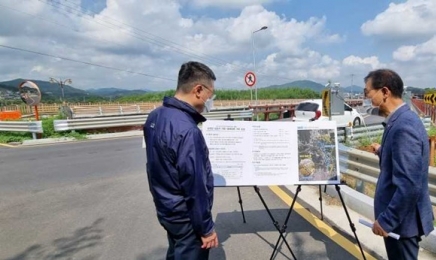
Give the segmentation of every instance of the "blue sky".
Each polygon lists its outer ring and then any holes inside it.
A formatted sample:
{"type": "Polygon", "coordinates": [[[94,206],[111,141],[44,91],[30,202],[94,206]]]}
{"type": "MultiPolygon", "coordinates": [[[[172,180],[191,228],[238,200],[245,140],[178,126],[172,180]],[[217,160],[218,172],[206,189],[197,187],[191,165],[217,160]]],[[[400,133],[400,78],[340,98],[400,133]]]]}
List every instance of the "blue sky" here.
{"type": "Polygon", "coordinates": [[[256,73],[259,87],[305,79],[323,83],[332,80],[346,86],[351,83],[351,74],[355,75],[353,82],[361,86],[363,77],[371,70],[382,67],[388,67],[398,71],[407,85],[419,87],[433,87],[436,77],[432,70],[436,65],[436,0],[404,0],[400,1],[374,0],[336,0],[332,1],[302,0],[123,0],[24,0],[19,3],[12,0],[0,0],[0,40],[0,44],[84,62],[89,65],[0,47],[0,58],[13,60],[8,66],[0,65],[0,81],[19,77],[45,80],[50,77],[65,78],[74,78],[73,85],[80,88],[114,87],[132,89],[145,88],[156,90],[173,89],[180,64],[188,60],[198,60],[212,67],[218,77],[217,85],[223,88],[246,89],[242,76],[248,71],[254,70],[251,45],[251,32],[265,25],[269,29],[254,34],[256,55],[256,73]],[[103,67],[116,68],[111,70],[103,67]]]}

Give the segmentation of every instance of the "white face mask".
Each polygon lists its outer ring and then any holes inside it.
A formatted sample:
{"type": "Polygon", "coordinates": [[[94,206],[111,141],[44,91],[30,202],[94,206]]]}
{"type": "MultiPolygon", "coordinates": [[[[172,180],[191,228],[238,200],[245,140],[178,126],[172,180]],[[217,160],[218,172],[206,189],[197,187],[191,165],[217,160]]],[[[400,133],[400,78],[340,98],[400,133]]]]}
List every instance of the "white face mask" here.
{"type": "Polygon", "coordinates": [[[213,96],[205,101],[204,102],[204,109],[207,113],[210,112],[213,107],[213,100],[215,99],[215,95],[213,95],[213,96]]]}

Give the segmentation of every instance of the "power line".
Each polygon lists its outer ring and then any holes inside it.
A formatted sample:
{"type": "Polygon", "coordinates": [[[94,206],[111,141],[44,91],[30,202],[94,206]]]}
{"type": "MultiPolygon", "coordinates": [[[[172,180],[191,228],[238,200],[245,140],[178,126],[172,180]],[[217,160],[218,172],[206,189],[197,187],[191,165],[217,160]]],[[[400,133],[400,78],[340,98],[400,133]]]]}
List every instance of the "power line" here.
{"type": "Polygon", "coordinates": [[[122,32],[142,41],[148,42],[165,48],[171,48],[175,50],[175,52],[200,59],[200,60],[204,60],[215,63],[219,65],[225,65],[226,63],[221,62],[219,63],[213,60],[217,58],[209,58],[199,55],[198,55],[191,51],[191,52],[182,49],[178,47],[167,44],[147,36],[142,35],[137,33],[138,32],[131,31],[119,25],[111,23],[101,19],[94,17],[92,19],[88,18],[86,13],[79,9],[68,5],[63,4],[59,2],[55,3],[51,3],[47,1],[37,0],[47,5],[57,8],[59,13],[62,13],[59,5],[66,7],[71,10],[66,10],[69,14],[78,15],[73,12],[74,11],[84,16],[80,16],[80,17],[91,22],[104,26],[113,30],[122,32]]]}
{"type": "MultiPolygon", "coordinates": [[[[73,4],[74,6],[64,4],[60,2],[51,3],[47,0],[37,0],[47,5],[51,6],[55,8],[59,11],[63,10],[58,6],[63,6],[69,9],[66,12],[79,16],[79,15],[73,13],[72,10],[76,11],[81,14],[80,17],[92,22],[96,23],[111,29],[120,31],[128,34],[137,39],[144,41],[166,48],[172,48],[175,52],[200,59],[206,61],[216,64],[221,65],[229,65],[244,73],[247,71],[244,67],[236,65],[224,60],[211,56],[200,53],[201,54],[197,54],[193,50],[166,39],[125,23],[117,20],[108,16],[99,14],[99,16],[104,17],[122,24],[133,29],[152,36],[158,38],[162,39],[164,42],[155,39],[151,37],[147,36],[128,30],[117,24],[111,23],[103,19],[99,19],[95,17],[92,19],[87,18],[88,14],[81,10],[80,6],[70,1],[66,0],[65,1],[73,4]],[[165,42],[170,42],[171,43],[176,46],[172,46],[165,42]],[[177,47],[178,46],[181,46],[181,48],[177,47]],[[104,23],[97,22],[99,21],[104,23]]],[[[257,74],[265,77],[289,80],[293,80],[286,77],[274,75],[269,75],[257,72],[257,74]]],[[[92,11],[89,11],[91,13],[98,14],[92,11]]]]}
{"type": "MultiPolygon", "coordinates": [[[[63,28],[69,29],[77,33],[84,33],[84,32],[67,25],[59,23],[58,21],[54,20],[47,19],[44,17],[43,17],[25,12],[11,7],[0,4],[0,7],[3,7],[11,10],[15,12],[30,16],[55,25],[61,27],[65,27],[63,28]]],[[[125,47],[129,48],[130,46],[123,44],[118,43],[113,41],[107,40],[103,38],[99,38],[99,40],[100,40],[113,44],[123,47],[125,47]]]]}
{"type": "MultiPolygon", "coordinates": [[[[156,38],[160,39],[165,42],[167,42],[185,49],[193,53],[197,53],[199,52],[189,48],[188,48],[178,43],[164,38],[146,31],[137,27],[124,22],[103,14],[98,14],[100,16],[121,24],[128,27],[156,38]]],[[[211,56],[205,54],[200,52],[199,55],[208,58],[223,62],[225,64],[229,63],[229,62],[219,58],[211,56]]],[[[79,7],[81,6],[79,5],[74,2],[70,0],[63,0],[70,3],[74,6],[79,7]]],[[[97,15],[97,13],[93,11],[89,10],[88,11],[93,14],[97,15]]],[[[59,3],[59,4],[68,7],[72,7],[67,5],[66,5],[59,3]]],[[[86,15],[86,13],[82,11],[76,10],[86,15]]],[[[105,20],[99,19],[103,22],[105,20]]],[[[231,65],[234,66],[238,66],[236,65],[231,65]]]]}
{"type": "Polygon", "coordinates": [[[49,57],[56,58],[73,62],[80,63],[93,66],[109,69],[127,73],[136,74],[148,77],[165,80],[172,81],[177,81],[174,79],[166,78],[164,77],[156,76],[141,72],[138,72],[130,70],[126,70],[108,66],[84,61],[81,61],[65,57],[58,56],[50,54],[19,48],[0,44],[0,47],[11,49],[15,50],[29,53],[36,54],[49,57]]]}
{"type": "MultiPolygon", "coordinates": [[[[1,4],[0,5],[13,11],[37,18],[46,22],[69,29],[77,33],[82,33],[84,32],[71,27],[64,24],[61,24],[56,21],[47,19],[43,17],[18,10],[14,8],[1,4]]],[[[157,76],[154,76],[139,72],[110,67],[108,66],[79,61],[64,57],[56,57],[58,58],[75,62],[79,62],[85,64],[93,65],[99,67],[132,73],[151,77],[160,78],[166,80],[176,81],[174,80],[157,76]]],[[[64,10],[59,8],[55,6],[56,3],[51,4],[41,0],[37,0],[58,9],[59,13],[67,14],[68,13],[73,14],[74,8],[70,6],[59,3],[56,4],[63,5],[71,10],[64,10]]],[[[273,77],[277,79],[281,79],[292,80],[292,79],[286,77],[275,75],[270,75],[259,73],[258,74],[268,78],[273,77]]],[[[120,21],[120,23],[145,33],[161,39],[164,41],[169,41],[164,38],[157,36],[124,23],[120,21]]],[[[219,60],[225,62],[229,65],[233,67],[237,67],[241,68],[239,71],[242,71],[242,66],[235,65],[221,59],[215,58],[211,56],[205,56],[210,58],[206,60],[214,59],[219,60]]],[[[112,29],[117,30],[116,28],[98,22],[93,19],[86,18],[88,20],[95,23],[105,26],[112,29]]],[[[177,51],[177,49],[180,49],[152,39],[151,40],[158,42],[160,46],[165,47],[171,47],[177,51]]],[[[127,45],[121,44],[111,41],[105,39],[101,39],[101,40],[121,46],[128,47],[127,45]]],[[[53,57],[49,54],[39,53],[33,51],[27,50],[22,49],[22,51],[27,51],[36,54],[48,56],[53,57]]],[[[195,54],[191,55],[188,53],[185,52],[181,53],[188,56],[195,56],[204,59],[200,56],[195,54]]],[[[136,36],[141,34],[135,33],[134,37],[144,41],[144,39],[136,36]]],[[[86,16],[89,15],[77,9],[75,10],[86,16]]],[[[109,17],[101,15],[115,21],[117,20],[109,17]]],[[[80,18],[85,18],[79,14],[77,14],[80,18]]],[[[111,24],[119,28],[121,27],[115,24],[111,24]]],[[[170,41],[169,42],[173,43],[177,45],[178,44],[170,41]]],[[[100,19],[103,22],[107,22],[105,21],[100,19]]],[[[20,48],[14,48],[17,50],[20,48]]],[[[1,46],[6,48],[6,46],[1,46]]],[[[146,38],[150,39],[149,37],[146,38]]]]}

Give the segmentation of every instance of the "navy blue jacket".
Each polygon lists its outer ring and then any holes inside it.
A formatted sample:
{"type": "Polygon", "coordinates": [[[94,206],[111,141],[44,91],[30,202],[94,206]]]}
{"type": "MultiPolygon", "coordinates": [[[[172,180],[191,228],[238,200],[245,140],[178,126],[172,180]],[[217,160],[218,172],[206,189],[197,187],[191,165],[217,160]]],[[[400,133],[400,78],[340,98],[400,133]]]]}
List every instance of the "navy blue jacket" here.
{"type": "Polygon", "coordinates": [[[429,194],[428,181],[429,159],[429,142],[427,134],[423,124],[416,114],[406,104],[394,112],[386,124],[380,149],[377,151],[380,159],[380,173],[377,184],[374,201],[375,217],[383,229],[387,232],[393,232],[398,234],[402,237],[409,237],[427,235],[434,229],[433,224],[434,218],[429,194]]]}
{"type": "Polygon", "coordinates": [[[209,159],[209,152],[201,131],[198,127],[198,123],[206,121],[206,119],[190,105],[173,97],[164,97],[163,106],[153,110],[149,115],[143,128],[147,155],[147,172],[150,189],[155,204],[158,217],[169,222],[191,222],[195,233],[201,236],[206,235],[213,231],[214,225],[212,216],[213,192],[213,176],[209,159]]]}

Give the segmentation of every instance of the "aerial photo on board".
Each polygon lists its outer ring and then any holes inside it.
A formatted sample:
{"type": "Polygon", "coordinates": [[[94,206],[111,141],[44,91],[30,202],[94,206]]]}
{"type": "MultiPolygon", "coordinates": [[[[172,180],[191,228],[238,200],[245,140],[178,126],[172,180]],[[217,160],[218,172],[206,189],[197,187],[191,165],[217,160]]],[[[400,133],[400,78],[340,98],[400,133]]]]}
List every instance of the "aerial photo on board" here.
{"type": "Polygon", "coordinates": [[[298,130],[298,141],[299,175],[299,181],[336,181],[339,179],[336,161],[337,161],[336,155],[335,138],[334,129],[312,129],[308,130],[298,130]]]}

